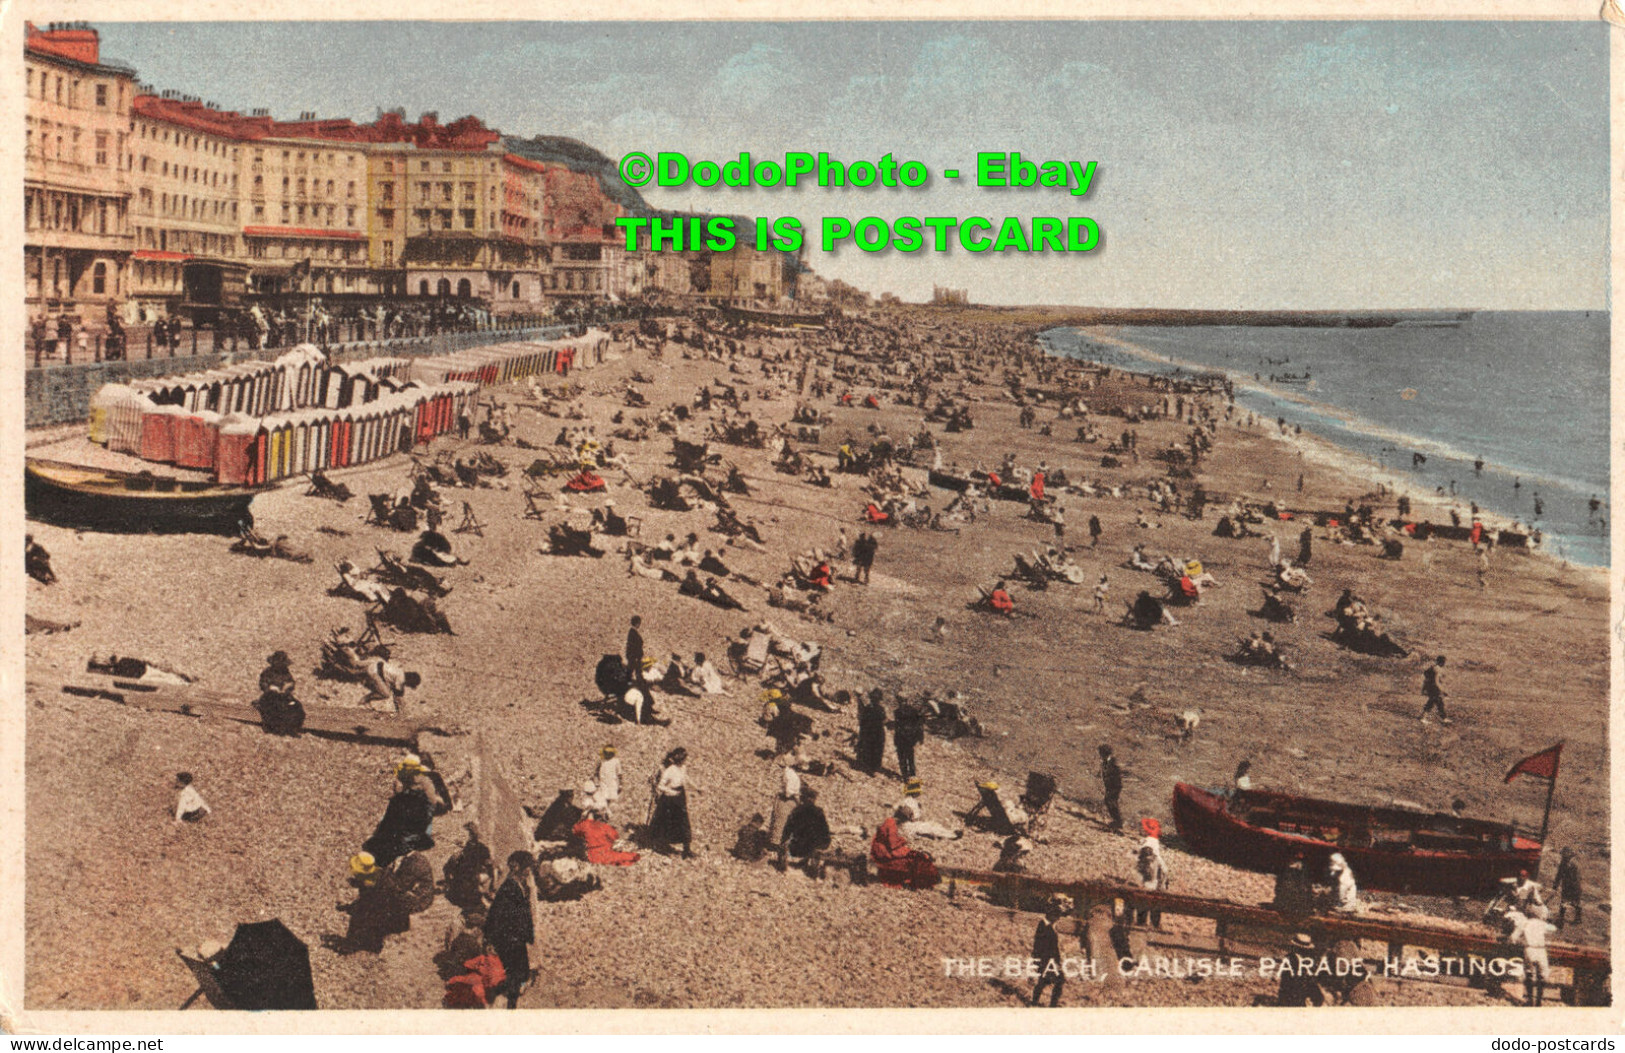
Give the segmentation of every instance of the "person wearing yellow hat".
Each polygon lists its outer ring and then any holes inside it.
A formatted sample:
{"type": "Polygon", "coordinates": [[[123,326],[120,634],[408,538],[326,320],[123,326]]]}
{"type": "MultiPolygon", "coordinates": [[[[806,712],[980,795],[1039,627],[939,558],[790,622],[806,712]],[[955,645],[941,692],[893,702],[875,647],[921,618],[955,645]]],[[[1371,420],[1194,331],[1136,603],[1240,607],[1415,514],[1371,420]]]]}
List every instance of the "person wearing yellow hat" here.
{"type": "Polygon", "coordinates": [[[382,876],[382,870],[376,864],[375,857],[368,852],[362,851],[351,856],[349,860],[349,868],[354,882],[359,886],[368,886],[376,884],[382,876]]]}
{"type": "Polygon", "coordinates": [[[906,785],[903,799],[897,807],[897,812],[901,819],[901,830],[905,837],[944,840],[957,840],[963,836],[962,831],[953,830],[933,821],[925,820],[923,812],[923,780],[916,777],[909,779],[906,785]]]}

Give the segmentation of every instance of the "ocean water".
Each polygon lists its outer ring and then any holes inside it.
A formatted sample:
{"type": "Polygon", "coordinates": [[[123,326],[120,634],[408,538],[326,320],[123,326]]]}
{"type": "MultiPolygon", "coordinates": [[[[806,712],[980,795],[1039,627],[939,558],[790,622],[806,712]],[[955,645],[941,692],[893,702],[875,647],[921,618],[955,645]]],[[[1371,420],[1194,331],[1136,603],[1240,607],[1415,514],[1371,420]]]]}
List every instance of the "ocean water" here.
{"type": "Polygon", "coordinates": [[[1470,503],[1542,530],[1545,550],[1586,565],[1608,565],[1609,401],[1609,315],[1599,312],[1477,312],[1457,326],[1407,324],[1369,329],[1226,326],[1118,327],[1111,335],[1150,354],[1141,354],[1074,329],[1052,329],[1041,336],[1051,352],[1132,370],[1162,374],[1221,370],[1235,382],[1237,405],[1270,420],[1282,417],[1426,488],[1458,500],[1465,518],[1470,503]],[[1308,383],[1281,379],[1308,375],[1308,383]]]}

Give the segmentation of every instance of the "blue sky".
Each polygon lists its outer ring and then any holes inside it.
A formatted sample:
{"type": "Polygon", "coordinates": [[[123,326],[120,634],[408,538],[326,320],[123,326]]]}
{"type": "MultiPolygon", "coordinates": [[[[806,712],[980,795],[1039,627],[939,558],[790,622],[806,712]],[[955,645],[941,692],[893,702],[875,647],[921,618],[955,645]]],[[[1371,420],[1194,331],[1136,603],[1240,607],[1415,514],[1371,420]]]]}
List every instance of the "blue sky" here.
{"type": "Polygon", "coordinates": [[[644,190],[655,205],[798,217],[813,227],[823,215],[1093,216],[1103,230],[1102,248],[1085,256],[809,253],[819,272],[917,300],[937,284],[968,287],[979,302],[1235,308],[1470,307],[1592,310],[1606,306],[1608,215],[1607,25],[1594,22],[1410,23],[1177,22],[745,23],[101,23],[105,52],[136,65],[144,81],[241,109],[264,105],[281,118],[307,110],[370,121],[378,107],[438,111],[443,121],[472,112],[511,135],[560,134],[582,139],[610,155],[667,150],[723,161],[747,149],[757,160],[804,148],[852,161],[883,155],[971,171],[977,151],[1018,150],[1027,158],[1098,162],[1094,190],[1083,200],[1050,191],[998,191],[936,179],[922,190],[644,190]]]}

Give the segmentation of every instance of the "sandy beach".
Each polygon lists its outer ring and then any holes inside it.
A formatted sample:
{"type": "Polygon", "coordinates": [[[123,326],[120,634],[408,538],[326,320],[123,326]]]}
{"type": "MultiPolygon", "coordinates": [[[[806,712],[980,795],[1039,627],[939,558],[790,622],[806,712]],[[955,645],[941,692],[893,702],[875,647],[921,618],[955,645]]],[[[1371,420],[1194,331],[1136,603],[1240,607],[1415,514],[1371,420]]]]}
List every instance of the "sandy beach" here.
{"type": "MultiPolygon", "coordinates": [[[[614,414],[647,418],[712,383],[738,383],[763,430],[790,420],[799,398],[797,349],[817,349],[820,369],[836,363],[829,336],[750,335],[739,355],[716,360],[668,340],[658,358],[622,339],[611,362],[571,375],[579,421],[541,413],[521,385],[486,390],[513,412],[511,442],[482,448],[510,468],[493,488],[443,490],[451,528],[466,500],[485,530],[452,536],[468,565],[445,571],[452,635],[391,635],[398,661],[424,675],[401,715],[447,729],[430,747],[454,792],[464,787],[476,737],[499,762],[525,804],[538,809],[591,774],[601,745],[618,746],[626,787],[611,820],[623,833],[645,821],[652,776],[667,749],[687,747],[694,784],[695,861],[648,853],[579,903],[537,904],[536,980],[520,1007],[1016,1006],[1030,993],[1026,983],[945,976],[944,957],[1026,955],[1037,918],[979,898],[818,882],[729,854],[753,813],[769,814],[777,781],[755,680],[729,679],[727,695],[667,699],[671,727],[602,723],[588,706],[599,656],[621,650],[630,614],[641,614],[649,654],[722,657],[741,628],[764,620],[819,647],[830,688],[963,694],[986,736],[927,740],[918,754],[928,816],[957,828],[985,777],[1016,788],[1031,770],[1055,774],[1061,795],[1027,868],[1046,877],[1132,877],[1136,837],[1106,829],[1095,747],[1111,743],[1125,768],[1124,816],[1159,818],[1170,833],[1172,784],[1227,785],[1239,760],[1250,759],[1255,786],[1366,804],[1400,801],[1539,827],[1543,788],[1502,778],[1516,759],[1565,740],[1542,878],[1549,886],[1560,847],[1576,848],[1587,883],[1585,922],[1562,937],[1606,946],[1609,845],[1607,574],[1518,550],[1495,551],[1482,590],[1470,545],[1438,539],[1410,545],[1397,563],[1315,532],[1312,585],[1292,626],[1253,618],[1267,574],[1268,538],[1215,538],[1217,516],[1236,497],[1330,511],[1373,499],[1368,465],[1311,436],[1272,436],[1273,422],[1221,422],[1197,478],[1213,498],[1203,519],[1157,512],[1143,485],[1164,471],[1150,456],[1103,468],[1104,443],[1128,426],[1109,411],[1158,400],[1142,379],[1115,371],[1087,394],[1102,442],[1073,442],[1077,424],[1036,403],[1038,428],[1022,428],[1001,376],[1009,347],[1032,348],[1027,321],[899,308],[882,317],[889,334],[855,326],[838,339],[956,352],[977,379],[952,374],[940,390],[964,386],[976,427],[952,434],[931,423],[947,466],[1048,465],[1126,496],[1058,495],[1085,584],[1011,589],[1020,616],[1006,619],[967,609],[978,589],[1010,574],[1013,556],[1055,539],[1019,502],[996,501],[957,532],[881,527],[871,584],[852,584],[839,564],[826,623],[767,605],[765,589],[729,580],[747,611],[724,611],[630,572],[614,538],[602,560],[546,555],[548,521],[527,518],[518,474],[533,461],[567,424],[612,433],[614,414]],[[1118,624],[1124,602],[1155,581],[1124,563],[1140,542],[1153,554],[1199,559],[1220,583],[1173,626],[1140,633],[1118,624]],[[1377,659],[1338,647],[1326,612],[1348,587],[1378,611],[1410,657],[1377,659]],[[1419,721],[1423,662],[1449,655],[1451,725],[1419,721]],[[1223,660],[1260,628],[1274,631],[1296,670],[1251,668],[1223,660]],[[647,374],[648,409],[626,408],[633,371],[647,374]],[[1175,716],[1199,708],[1199,731],[1182,743],[1175,716]],[[1094,580],[1110,580],[1106,615],[1091,613],[1094,580]],[[1103,523],[1099,548],[1089,546],[1089,515],[1103,523]]],[[[200,686],[251,702],[267,654],[287,650],[306,707],[361,707],[364,688],[312,677],[328,629],[363,626],[360,603],[330,593],[339,559],[372,566],[378,547],[406,554],[413,537],[362,524],[368,494],[401,490],[410,466],[401,455],[331,475],[360,496],[343,505],[306,495],[295,478],[255,500],[256,529],[311,553],[308,565],[231,555],[227,537],[83,533],[29,521],[55,562],[56,584],[28,583],[28,614],[77,627],[27,639],[27,1008],[38,1009],[178,1008],[196,987],[174,950],[228,937],[235,922],[279,916],[309,944],[321,1008],[437,1008],[443,987],[431,960],[456,912],[440,899],[378,955],[340,952],[348,860],[384,811],[400,749],[268,736],[257,728],[64,695],[92,654],[136,655],[197,677],[200,686]],[[173,776],[189,770],[215,811],[200,825],[173,824],[173,776]]],[[[771,585],[799,552],[863,531],[864,476],[834,473],[835,448],[880,426],[899,442],[921,430],[923,410],[859,380],[836,380],[858,394],[852,407],[816,400],[833,419],[817,443],[793,442],[834,475],[828,490],[773,470],[771,450],[717,445],[753,490],[730,500],[760,526],[765,551],[727,543],[708,512],[655,510],[619,469],[602,471],[619,510],[641,518],[639,542],[694,532],[738,574],[771,585]]],[[[808,778],[833,822],[874,830],[903,792],[889,743],[883,775],[851,770],[853,714],[813,712],[812,758],[833,763],[833,775],[808,778]]],[[[1069,983],[1068,1005],[1251,1005],[1273,981],[1069,983]]],[[[1274,880],[1200,859],[1167,838],[1173,890],[1251,904],[1269,900],[1274,880]]],[[[1377,981],[1382,1005],[1505,1004],[1508,991],[1377,981]]],[[[1370,893],[1373,908],[1474,922],[1484,904],[1370,893]]],[[[960,840],[927,845],[942,863],[990,868],[1001,839],[971,826],[960,840]]],[[[653,432],[645,442],[616,441],[637,481],[670,473],[670,436],[653,432]]],[[[1189,426],[1161,418],[1133,424],[1145,453],[1182,441],[1189,426]]],[[[462,842],[456,811],[436,821],[435,868],[462,842]]],[[[69,457],[89,443],[51,434],[29,454],[69,457]]],[[[467,455],[477,445],[450,436],[417,453],[467,455]]],[[[1301,522],[1265,524],[1294,555],[1301,522]]],[[[1203,937],[1212,927],[1170,918],[1170,934],[1203,937]]],[[[862,853],[868,839],[838,834],[836,847],[862,853]]],[[[680,427],[695,441],[715,410],[680,427]]],[[[921,500],[940,510],[951,495],[936,489],[921,500]]],[[[601,497],[558,499],[579,508],[599,507],[601,497]]],[[[1430,492],[1414,502],[1448,518],[1430,492]]],[[[1388,514],[1401,480],[1385,479],[1388,514]]]]}

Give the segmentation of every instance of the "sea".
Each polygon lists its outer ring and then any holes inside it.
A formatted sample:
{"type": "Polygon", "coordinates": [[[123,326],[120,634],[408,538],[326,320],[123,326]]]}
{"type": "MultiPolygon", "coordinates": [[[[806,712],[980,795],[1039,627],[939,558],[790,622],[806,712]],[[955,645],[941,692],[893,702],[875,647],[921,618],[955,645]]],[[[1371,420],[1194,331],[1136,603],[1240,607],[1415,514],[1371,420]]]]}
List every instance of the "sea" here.
{"type": "Polygon", "coordinates": [[[1465,518],[1470,503],[1542,531],[1543,550],[1578,564],[1608,566],[1610,337],[1608,312],[1479,312],[1458,320],[1418,319],[1382,327],[1192,326],[1122,326],[1108,330],[1052,329],[1039,336],[1049,352],[1158,376],[1222,372],[1234,383],[1237,406],[1270,421],[1283,418],[1426,490],[1459,502],[1465,518]]]}

